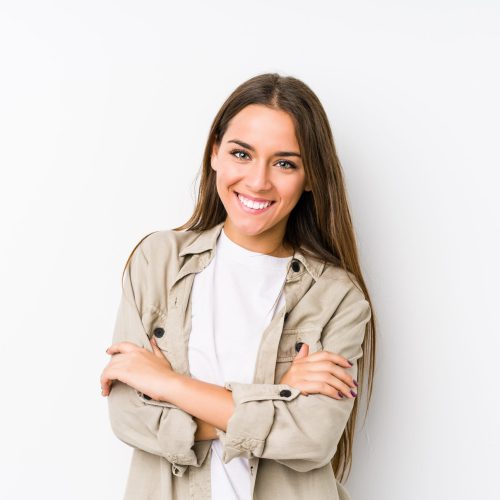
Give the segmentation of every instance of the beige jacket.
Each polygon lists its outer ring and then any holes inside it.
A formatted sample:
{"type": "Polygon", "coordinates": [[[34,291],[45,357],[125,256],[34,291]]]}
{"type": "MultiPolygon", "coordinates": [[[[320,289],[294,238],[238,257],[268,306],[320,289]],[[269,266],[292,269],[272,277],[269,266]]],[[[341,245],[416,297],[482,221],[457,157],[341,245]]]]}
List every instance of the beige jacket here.
{"type": "MultiPolygon", "coordinates": [[[[223,463],[240,456],[249,458],[253,499],[272,500],[279,498],[349,500],[348,491],[336,480],[330,463],[353,407],[354,399],[346,398],[339,400],[320,394],[302,395],[299,389],[278,383],[297,353],[298,341],[309,344],[309,353],[326,350],[341,354],[354,363],[348,371],[356,378],[358,359],[363,355],[361,346],[371,313],[370,306],[364,295],[350,280],[346,272],[328,263],[308,257],[297,251],[288,267],[284,291],[286,306],[278,311],[262,335],[252,384],[227,381],[225,387],[232,392],[235,408],[225,431],[217,430],[224,447],[223,463]]],[[[134,252],[124,276],[124,287],[111,342],[130,341],[151,351],[149,339],[153,335],[176,372],[190,375],[188,363],[188,342],[191,325],[191,290],[195,274],[207,266],[214,256],[215,243],[224,223],[203,232],[163,230],[146,235],[134,252]]],[[[197,426],[192,416],[173,404],[153,400],[119,381],[114,381],[108,400],[111,428],[119,439],[134,448],[124,500],[198,500],[211,498],[210,475],[211,441],[194,441],[197,426]]]]}

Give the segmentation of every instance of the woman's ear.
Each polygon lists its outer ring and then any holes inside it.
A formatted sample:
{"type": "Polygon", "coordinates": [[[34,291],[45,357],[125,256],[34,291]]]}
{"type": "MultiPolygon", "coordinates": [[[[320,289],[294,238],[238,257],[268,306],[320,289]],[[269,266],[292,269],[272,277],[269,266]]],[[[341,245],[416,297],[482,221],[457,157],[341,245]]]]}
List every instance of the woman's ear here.
{"type": "Polygon", "coordinates": [[[218,152],[219,148],[217,144],[215,142],[212,147],[211,161],[211,165],[212,169],[216,171],[216,167],[218,152]]]}

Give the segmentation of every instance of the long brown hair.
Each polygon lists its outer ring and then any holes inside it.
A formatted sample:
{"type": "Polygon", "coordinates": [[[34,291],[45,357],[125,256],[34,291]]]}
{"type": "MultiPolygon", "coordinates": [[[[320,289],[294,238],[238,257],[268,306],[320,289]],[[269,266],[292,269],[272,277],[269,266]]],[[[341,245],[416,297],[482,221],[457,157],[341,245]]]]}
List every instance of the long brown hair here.
{"type": "MultiPolygon", "coordinates": [[[[186,230],[201,231],[209,229],[226,219],[227,213],[219,197],[216,186],[216,173],[210,165],[213,144],[219,145],[231,119],[248,104],[260,104],[287,112],[294,122],[295,130],[306,175],[310,183],[311,191],[304,191],[289,217],[284,238],[285,243],[342,268],[353,274],[371,306],[371,300],[361,272],[356,241],[351,219],[342,168],[336,152],[332,133],[326,113],[314,92],[299,79],[274,73],[267,73],[252,77],[237,87],[223,104],[212,123],[204,153],[197,199],[193,213],[188,221],[174,230],[186,230]]],[[[363,392],[365,374],[368,369],[368,397],[365,418],[371,401],[375,362],[375,315],[372,307],[371,319],[367,325],[362,347],[363,355],[358,361],[358,396],[331,463],[336,477],[342,482],[346,473],[348,478],[351,469],[354,434],[359,400],[363,392]]]]}

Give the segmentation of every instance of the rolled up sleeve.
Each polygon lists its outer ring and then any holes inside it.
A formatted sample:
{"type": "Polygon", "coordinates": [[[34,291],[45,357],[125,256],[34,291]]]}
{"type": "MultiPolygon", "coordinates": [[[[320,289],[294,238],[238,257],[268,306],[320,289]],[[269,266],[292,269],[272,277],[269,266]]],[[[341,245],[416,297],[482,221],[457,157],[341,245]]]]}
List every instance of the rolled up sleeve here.
{"type": "MultiPolygon", "coordinates": [[[[111,426],[114,433],[121,441],[135,448],[163,457],[172,463],[177,475],[182,475],[187,465],[200,466],[206,453],[204,447],[195,446],[195,435],[197,424],[191,415],[169,402],[154,400],[118,380],[114,380],[108,398],[108,407],[111,426]]],[[[123,289],[113,332],[112,343],[127,341],[152,351],[149,338],[143,324],[140,311],[145,307],[146,278],[148,262],[140,246],[135,250],[124,272],[123,289]]]]}
{"type": "MultiPolygon", "coordinates": [[[[322,394],[302,395],[298,389],[285,384],[250,384],[227,382],[225,388],[231,390],[234,404],[234,411],[229,420],[226,430],[216,430],[223,446],[223,460],[225,464],[235,457],[242,456],[248,458],[257,457],[275,460],[297,471],[303,472],[324,466],[332,460],[354,405],[354,398],[345,398],[338,400],[322,394]]],[[[362,355],[362,346],[367,324],[371,317],[371,308],[363,293],[353,286],[345,295],[331,318],[322,330],[322,349],[340,354],[352,362],[353,366],[345,370],[357,379],[357,361],[362,355]]]]}

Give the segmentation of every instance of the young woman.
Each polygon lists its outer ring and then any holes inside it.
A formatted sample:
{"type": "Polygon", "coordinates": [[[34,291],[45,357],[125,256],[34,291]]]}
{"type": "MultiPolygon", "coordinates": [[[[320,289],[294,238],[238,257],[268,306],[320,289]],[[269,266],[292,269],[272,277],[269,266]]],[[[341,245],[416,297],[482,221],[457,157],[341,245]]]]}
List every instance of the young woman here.
{"type": "Polygon", "coordinates": [[[111,346],[106,350],[112,357],[101,376],[102,394],[108,397],[111,426],[118,438],[134,448],[125,496],[125,500],[216,499],[350,499],[341,482],[350,466],[358,400],[368,370],[368,404],[371,396],[375,354],[375,323],[369,295],[361,273],[342,172],[326,113],[314,92],[297,78],[263,73],[243,83],[230,95],[213,121],[205,151],[198,199],[191,219],[181,227],[148,234],[134,247],[125,265],[122,295],[111,346]]]}

